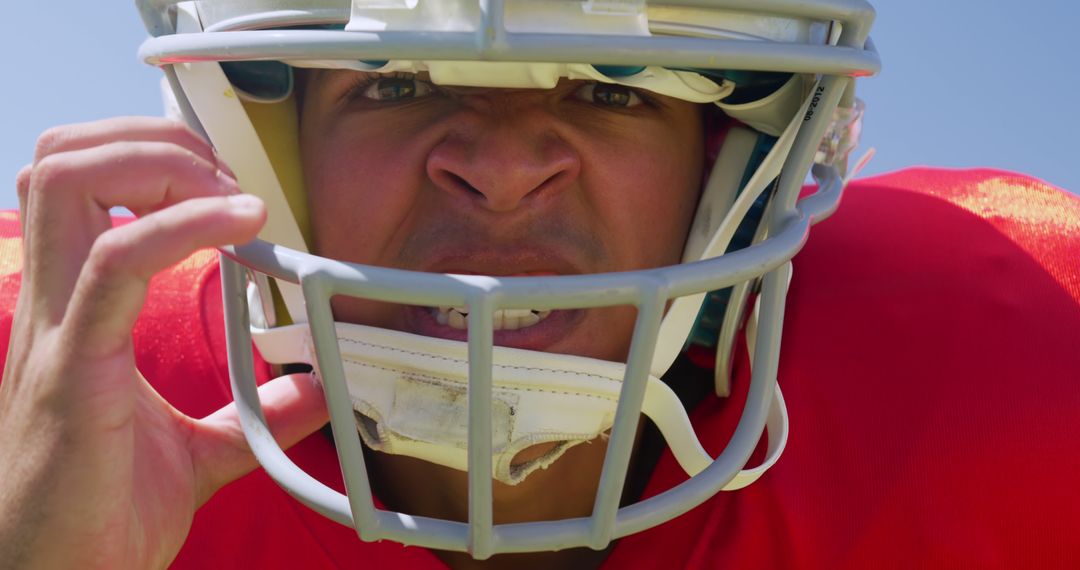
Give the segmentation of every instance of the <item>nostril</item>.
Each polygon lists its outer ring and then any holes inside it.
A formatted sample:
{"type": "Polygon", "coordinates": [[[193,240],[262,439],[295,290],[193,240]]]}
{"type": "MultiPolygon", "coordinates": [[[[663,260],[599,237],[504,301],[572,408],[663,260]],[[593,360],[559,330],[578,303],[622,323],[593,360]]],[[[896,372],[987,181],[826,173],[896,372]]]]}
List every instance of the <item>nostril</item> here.
{"type": "Polygon", "coordinates": [[[463,177],[451,172],[446,172],[455,185],[465,190],[472,195],[482,196],[485,194],[470,183],[463,177]]]}
{"type": "Polygon", "coordinates": [[[426,174],[436,187],[471,202],[472,206],[497,211],[510,211],[528,202],[541,203],[546,197],[556,195],[560,189],[570,187],[580,171],[580,160],[575,149],[560,138],[551,133],[526,136],[510,131],[506,125],[497,125],[466,137],[449,137],[432,149],[427,159],[426,174]]]}

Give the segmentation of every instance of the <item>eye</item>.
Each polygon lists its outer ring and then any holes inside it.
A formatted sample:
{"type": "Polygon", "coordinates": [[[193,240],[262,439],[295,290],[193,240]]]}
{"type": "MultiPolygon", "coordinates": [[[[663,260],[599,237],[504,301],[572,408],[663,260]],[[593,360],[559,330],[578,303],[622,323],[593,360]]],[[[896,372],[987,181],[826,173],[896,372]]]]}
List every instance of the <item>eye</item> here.
{"type": "Polygon", "coordinates": [[[377,78],[372,81],[362,89],[361,96],[372,100],[389,102],[401,101],[423,97],[431,94],[433,90],[432,85],[411,75],[407,76],[385,76],[377,78]]]}
{"type": "Polygon", "coordinates": [[[574,93],[574,97],[583,101],[609,107],[626,108],[634,107],[644,102],[634,89],[619,84],[599,83],[585,83],[574,93]]]}

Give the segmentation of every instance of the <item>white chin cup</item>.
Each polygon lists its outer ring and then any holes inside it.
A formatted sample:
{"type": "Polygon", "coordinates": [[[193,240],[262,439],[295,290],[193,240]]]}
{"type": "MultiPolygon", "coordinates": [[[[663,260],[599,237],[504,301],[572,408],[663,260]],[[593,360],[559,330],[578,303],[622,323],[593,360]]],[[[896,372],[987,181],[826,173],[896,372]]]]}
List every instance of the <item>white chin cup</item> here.
{"type": "MultiPolygon", "coordinates": [[[[468,344],[353,324],[337,323],[338,345],[360,436],[370,448],[383,452],[413,457],[463,471],[467,471],[468,413],[468,344]]],[[[538,469],[548,467],[572,446],[599,438],[612,426],[626,365],[596,359],[500,347],[493,347],[492,408],[493,479],[514,486],[538,469]],[[528,447],[547,443],[555,444],[538,457],[515,463],[515,457],[528,447]]],[[[685,410],[672,390],[655,376],[649,376],[642,410],[658,427],[683,469],[692,476],[713,462],[695,435],[685,410]]],[[[315,364],[314,349],[306,323],[271,329],[252,329],[254,341],[262,356],[271,364],[300,363],[315,364]]],[[[779,454],[786,436],[786,422],[778,419],[783,407],[778,391],[770,418],[770,456],[779,454]]],[[[756,470],[747,470],[730,483],[738,488],[757,478],[756,470]]],[[[770,457],[762,467],[767,468],[776,458],[770,457]]]]}
{"type": "MultiPolygon", "coordinates": [[[[463,471],[467,471],[468,415],[468,364],[466,343],[338,322],[339,348],[359,433],[368,447],[382,452],[413,457],[463,471]]],[[[563,355],[554,364],[550,354],[496,347],[493,356],[493,385],[492,410],[493,478],[508,485],[517,485],[538,468],[546,468],[572,446],[599,438],[613,423],[624,367],[610,362],[563,355]],[[539,457],[515,463],[515,456],[533,445],[555,444],[539,457]]],[[[313,363],[314,350],[304,325],[259,332],[255,337],[261,353],[281,353],[268,343],[269,337],[290,329],[303,333],[306,355],[299,359],[313,363]]],[[[648,383],[670,393],[668,387],[652,376],[648,383]]],[[[675,406],[679,402],[671,393],[675,406]]]]}
{"type": "MultiPolygon", "coordinates": [[[[387,453],[410,456],[463,471],[467,470],[468,418],[468,375],[467,344],[354,325],[337,325],[344,370],[361,437],[370,448],[387,453]]],[[[530,350],[496,349],[494,355],[492,409],[493,478],[507,485],[517,485],[538,468],[546,468],[572,446],[595,439],[612,426],[621,383],[621,370],[607,362],[586,359],[565,368],[555,368],[530,350]],[[514,461],[517,455],[533,445],[555,444],[541,456],[524,461],[514,461]]]]}

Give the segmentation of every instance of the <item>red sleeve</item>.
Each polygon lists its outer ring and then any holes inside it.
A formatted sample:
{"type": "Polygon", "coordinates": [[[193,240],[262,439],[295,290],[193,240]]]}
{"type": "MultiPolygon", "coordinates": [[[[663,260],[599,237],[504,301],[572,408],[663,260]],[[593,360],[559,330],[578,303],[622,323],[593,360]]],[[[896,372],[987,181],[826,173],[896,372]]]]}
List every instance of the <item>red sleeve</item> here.
{"type": "MultiPolygon", "coordinates": [[[[3,347],[8,347],[10,343],[13,312],[19,293],[23,261],[18,216],[17,212],[0,212],[0,341],[3,347]]],[[[0,354],[0,362],[6,362],[7,350],[3,350],[0,354]]]]}
{"type": "MultiPolygon", "coordinates": [[[[787,308],[779,380],[790,408],[791,432],[786,453],[769,473],[748,489],[724,494],[665,526],[621,541],[607,567],[670,568],[1080,568],[1080,355],[1080,199],[1031,178],[989,170],[954,172],[921,168],[854,183],[836,215],[813,229],[807,248],[798,256],[787,308]]],[[[710,400],[694,413],[695,423],[711,438],[710,451],[719,452],[734,426],[749,375],[743,364],[731,402],[710,400]]],[[[682,478],[668,455],[658,467],[650,492],[658,492],[682,478]]]]}

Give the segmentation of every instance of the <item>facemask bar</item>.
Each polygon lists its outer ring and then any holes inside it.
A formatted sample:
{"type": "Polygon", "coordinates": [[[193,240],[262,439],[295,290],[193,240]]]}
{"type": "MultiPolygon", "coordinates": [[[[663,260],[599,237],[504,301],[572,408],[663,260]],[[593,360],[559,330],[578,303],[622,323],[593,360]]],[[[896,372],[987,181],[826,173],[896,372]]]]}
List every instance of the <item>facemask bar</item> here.
{"type": "MultiPolygon", "coordinates": [[[[364,540],[388,539],[435,548],[468,551],[481,560],[495,553],[559,549],[575,546],[604,547],[613,539],[654,526],[687,511],[714,494],[742,468],[760,437],[775,382],[783,307],[790,267],[787,261],[803,245],[815,202],[796,203],[797,195],[832,111],[850,80],[830,75],[821,81],[821,99],[813,104],[787,158],[768,224],[770,239],[714,260],[657,270],[608,275],[504,279],[433,276],[317,260],[260,242],[228,250],[255,270],[303,285],[339,452],[349,494],[339,495],[299,470],[272,441],[254,391],[249,333],[244,326],[229,329],[230,368],[246,434],[260,461],[271,475],[312,507],[338,521],[355,526],[364,540]],[[573,308],[626,303],[639,307],[628,365],[592,518],[493,526],[491,491],[491,315],[496,308],[573,308]],[[411,304],[467,306],[469,310],[470,395],[469,460],[470,515],[468,524],[375,511],[338,354],[328,299],[337,293],[411,304]],[[668,299],[743,283],[764,273],[750,395],[733,439],[713,464],[693,479],[656,497],[622,508],[618,507],[659,323],[668,299]],[[401,292],[401,282],[416,282],[419,289],[401,292]]],[[[851,48],[844,66],[834,49],[821,46],[725,46],[725,54],[749,68],[846,74],[876,69],[876,59],[862,51],[867,25],[847,24],[840,45],[851,48]]],[[[185,38],[183,43],[167,37],[144,45],[143,54],[153,61],[153,48],[172,53],[155,61],[169,63],[193,59],[287,59],[277,51],[311,53],[313,44],[296,36],[274,45],[230,31],[228,38],[185,38]]],[[[452,49],[498,60],[517,59],[519,49],[540,61],[569,57],[592,38],[567,36],[565,55],[547,38],[516,37],[514,49],[506,50],[506,41],[491,43],[468,34],[470,41],[446,38],[452,49]]],[[[247,323],[244,270],[225,259],[222,271],[229,322],[247,323]]],[[[410,43],[401,38],[342,37],[338,34],[317,57],[334,57],[410,43]]],[[[652,61],[643,61],[635,38],[625,38],[630,56],[588,46],[600,64],[662,64],[668,53],[655,38],[648,40],[652,61]]],[[[658,38],[681,50],[682,62],[702,57],[717,41],[693,42],[694,38],[658,38]]],[[[796,1],[728,2],[755,10],[806,8],[796,1]]],[[[812,9],[852,16],[851,3],[835,0],[812,9]]],[[[431,46],[413,47],[415,59],[430,57],[431,46]]]]}
{"type": "MultiPolygon", "coordinates": [[[[300,282],[307,298],[309,314],[341,462],[346,477],[348,498],[313,480],[287,459],[270,437],[257,400],[251,367],[250,336],[245,326],[230,329],[228,338],[234,387],[247,435],[259,459],[274,479],[298,493],[299,498],[323,514],[356,528],[364,540],[389,539],[428,547],[469,551],[480,559],[499,552],[516,552],[586,546],[600,549],[612,539],[662,523],[711,497],[740,470],[760,437],[775,383],[780,326],[790,265],[786,262],[804,243],[810,219],[796,208],[794,216],[778,227],[771,239],[719,258],[661,270],[590,276],[495,279],[486,277],[433,275],[357,266],[321,259],[314,267],[306,256],[262,241],[229,250],[253,269],[280,279],[300,282]],[[551,309],[633,303],[640,312],[593,518],[493,526],[491,520],[490,444],[490,398],[492,334],[489,319],[496,308],[534,307],[551,309]],[[470,409],[482,412],[470,415],[470,520],[467,524],[375,511],[336,344],[328,298],[335,294],[359,295],[380,300],[470,307],[470,409]],[[685,484],[641,503],[618,509],[648,369],[650,351],[666,299],[745,281],[766,272],[750,391],[744,415],[728,447],[709,468],[685,484]],[[552,288],[558,282],[566,286],[562,297],[552,288]],[[427,283],[402,291],[401,283],[427,283]]],[[[244,270],[225,259],[223,272],[229,322],[247,323],[244,270]]],[[[848,81],[840,77],[824,85],[848,81]]]]}
{"type": "MultiPolygon", "coordinates": [[[[270,474],[316,510],[357,529],[364,540],[388,539],[430,547],[469,551],[479,558],[498,552],[515,552],[585,546],[601,548],[611,539],[659,524],[688,510],[723,487],[742,468],[761,435],[775,381],[777,348],[789,260],[805,241],[809,223],[802,217],[792,220],[770,240],[713,260],[656,270],[584,276],[494,279],[487,277],[434,275],[353,265],[322,259],[313,264],[309,256],[260,241],[228,249],[227,254],[244,258],[245,265],[276,278],[300,282],[307,298],[309,316],[349,497],[342,496],[311,479],[287,459],[270,436],[258,404],[251,367],[250,334],[245,326],[231,327],[228,333],[231,373],[246,432],[258,458],[270,474]],[[533,307],[567,308],[634,303],[640,312],[603,474],[593,518],[491,527],[490,438],[490,395],[491,313],[497,308],[533,307]],[[470,410],[482,410],[470,416],[470,442],[482,442],[474,449],[470,443],[470,499],[473,511],[469,525],[375,511],[339,357],[328,300],[334,294],[358,295],[383,301],[469,306],[470,320],[470,410]],[[763,295],[762,317],[747,408],[732,441],[715,462],[685,485],[619,511],[618,506],[648,370],[651,348],[666,299],[702,290],[722,288],[758,275],[769,270],[763,295]]],[[[223,277],[228,321],[242,323],[247,318],[244,269],[225,259],[223,277]]]]}

